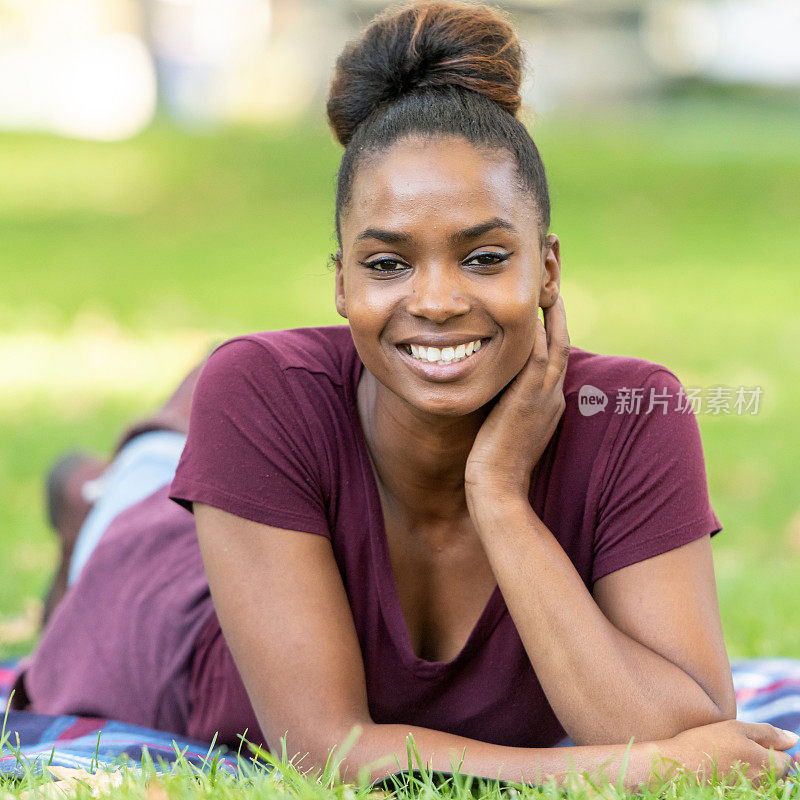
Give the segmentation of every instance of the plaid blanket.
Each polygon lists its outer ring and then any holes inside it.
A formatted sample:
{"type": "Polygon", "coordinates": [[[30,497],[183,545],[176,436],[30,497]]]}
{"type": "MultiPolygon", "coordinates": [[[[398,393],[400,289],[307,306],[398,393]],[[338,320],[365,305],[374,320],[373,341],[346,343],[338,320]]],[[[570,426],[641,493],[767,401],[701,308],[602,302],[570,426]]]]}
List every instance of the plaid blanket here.
{"type": "MultiPolygon", "coordinates": [[[[208,769],[216,756],[217,768],[234,773],[238,772],[238,755],[223,748],[213,748],[208,744],[113,720],[71,716],[49,716],[29,712],[9,711],[3,731],[6,737],[0,755],[0,771],[21,775],[27,762],[40,769],[44,765],[63,766],[90,770],[97,765],[111,765],[126,757],[135,764],[141,764],[146,752],[155,763],[171,764],[183,757],[200,769],[208,769]]],[[[800,733],[800,660],[782,659],[752,659],[732,662],[732,670],[738,708],[737,719],[754,722],[765,722],[800,733]]],[[[9,688],[14,675],[14,663],[0,664],[0,702],[6,708],[9,688]]],[[[792,776],[798,779],[799,743],[789,751],[794,757],[792,776]]],[[[240,758],[251,755],[244,748],[240,758]]],[[[561,744],[572,744],[567,738],[561,744]]]]}
{"type": "MultiPolygon", "coordinates": [[[[23,775],[26,765],[32,765],[38,772],[45,766],[61,766],[92,771],[95,766],[109,766],[127,759],[129,763],[141,765],[146,752],[156,766],[173,764],[180,759],[185,759],[200,769],[209,769],[216,756],[217,768],[234,773],[238,771],[238,754],[221,747],[213,748],[208,744],[161,731],[103,718],[43,715],[25,711],[7,711],[2,730],[4,738],[0,752],[0,772],[23,775]]],[[[14,661],[0,665],[0,703],[5,710],[8,706],[8,694],[16,673],[14,661]]],[[[241,758],[251,762],[249,750],[243,746],[241,758]]]]}

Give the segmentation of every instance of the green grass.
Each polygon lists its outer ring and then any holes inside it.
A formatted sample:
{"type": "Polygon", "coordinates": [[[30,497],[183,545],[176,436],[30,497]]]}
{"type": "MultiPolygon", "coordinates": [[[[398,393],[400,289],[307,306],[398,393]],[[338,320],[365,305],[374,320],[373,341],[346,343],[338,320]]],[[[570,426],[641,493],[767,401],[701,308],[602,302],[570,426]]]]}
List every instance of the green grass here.
{"type": "Polygon", "coordinates": [[[483,800],[613,800],[636,797],[646,800],[721,800],[755,800],[761,798],[796,800],[800,794],[800,782],[778,777],[771,769],[763,774],[760,787],[754,787],[739,764],[734,766],[726,776],[713,769],[707,782],[690,773],[653,762],[650,779],[645,786],[626,778],[625,759],[616,779],[601,767],[591,773],[570,768],[560,783],[551,778],[536,784],[463,775],[455,761],[447,773],[435,771],[422,760],[412,735],[407,736],[405,760],[397,757],[379,768],[386,777],[370,780],[370,767],[364,767],[353,777],[344,762],[353,738],[332,750],[323,769],[305,769],[301,759],[288,757],[283,739],[279,756],[250,745],[242,746],[236,775],[221,769],[210,749],[201,766],[193,765],[177,749],[174,763],[154,762],[146,752],[140,763],[124,757],[111,764],[99,765],[93,760],[90,771],[55,768],[40,764],[38,770],[3,739],[0,752],[17,754],[22,772],[13,778],[0,773],[0,791],[4,798],[63,797],[87,798],[106,796],[128,800],[165,800],[183,798],[278,800],[288,795],[305,800],[463,800],[474,797],[483,800]],[[662,777],[668,768],[672,777],[662,777]]]}
{"type": "MultiPolygon", "coordinates": [[[[46,136],[0,135],[0,543],[6,556],[0,564],[0,629],[44,593],[57,553],[41,507],[41,482],[50,461],[72,445],[107,452],[123,423],[154,405],[215,339],[246,331],[337,323],[328,255],[333,249],[333,187],[339,152],[318,122],[286,131],[223,130],[196,137],[160,124],[133,141],[115,144],[79,143],[46,136]]],[[[800,440],[800,311],[800,191],[800,112],[750,99],[683,99],[644,112],[539,120],[533,128],[550,175],[554,230],[562,240],[563,288],[573,344],[593,351],[641,356],[666,365],[687,385],[763,386],[762,409],[757,416],[700,416],[712,502],[725,530],[713,541],[724,626],[730,657],[800,656],[800,625],[794,624],[800,569],[800,492],[796,462],[800,440]]],[[[0,641],[0,655],[24,652],[33,638],[0,641]]]]}

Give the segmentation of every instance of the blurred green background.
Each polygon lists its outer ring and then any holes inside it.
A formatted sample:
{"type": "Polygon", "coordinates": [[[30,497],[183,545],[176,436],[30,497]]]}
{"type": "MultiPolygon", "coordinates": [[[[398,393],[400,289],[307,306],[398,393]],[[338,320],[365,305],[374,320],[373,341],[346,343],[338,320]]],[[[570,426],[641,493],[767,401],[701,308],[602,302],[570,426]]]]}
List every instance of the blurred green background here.
{"type": "MultiPolygon", "coordinates": [[[[129,141],[103,144],[32,135],[0,134],[0,545],[0,656],[23,652],[33,644],[37,600],[44,595],[58,554],[44,518],[43,482],[49,463],[67,448],[80,447],[106,454],[124,423],[152,408],[217,339],[248,331],[337,323],[328,254],[333,251],[333,188],[340,153],[318,118],[282,129],[225,128],[194,135],[160,122],[129,141]]],[[[686,385],[762,386],[758,415],[697,415],[704,442],[712,503],[725,528],[713,543],[726,639],[731,657],[778,655],[800,657],[800,630],[794,605],[800,600],[800,495],[796,461],[800,451],[800,270],[800,109],[743,94],[685,94],[650,107],[574,116],[550,116],[531,125],[550,175],[554,225],[563,245],[563,290],[573,344],[592,351],[639,356],[668,365],[686,385]]]]}

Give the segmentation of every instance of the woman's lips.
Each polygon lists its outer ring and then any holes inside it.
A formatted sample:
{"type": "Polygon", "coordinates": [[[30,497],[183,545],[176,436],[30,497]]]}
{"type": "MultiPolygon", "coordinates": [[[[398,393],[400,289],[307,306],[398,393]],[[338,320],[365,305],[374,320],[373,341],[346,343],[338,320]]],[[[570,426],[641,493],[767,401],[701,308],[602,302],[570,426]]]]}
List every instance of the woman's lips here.
{"type": "Polygon", "coordinates": [[[398,344],[396,348],[407,365],[421,378],[438,382],[446,382],[461,379],[470,374],[484,358],[484,352],[494,340],[490,337],[481,339],[481,348],[462,360],[449,363],[438,363],[421,360],[408,353],[406,344],[398,344]]]}

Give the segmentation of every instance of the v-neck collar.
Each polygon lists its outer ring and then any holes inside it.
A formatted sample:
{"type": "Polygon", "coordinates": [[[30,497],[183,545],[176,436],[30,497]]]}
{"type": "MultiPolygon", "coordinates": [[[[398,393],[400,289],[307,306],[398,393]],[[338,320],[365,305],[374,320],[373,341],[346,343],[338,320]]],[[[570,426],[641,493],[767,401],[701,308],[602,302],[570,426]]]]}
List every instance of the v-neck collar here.
{"type": "Polygon", "coordinates": [[[461,664],[476,650],[485,643],[507,609],[498,584],[495,588],[476,623],[458,654],[448,661],[430,661],[419,657],[413,650],[409,631],[401,603],[391,564],[386,528],[377,481],[358,412],[357,393],[359,383],[365,368],[351,339],[351,360],[346,366],[345,383],[348,405],[354,426],[362,471],[369,519],[374,522],[374,535],[370,535],[370,547],[380,606],[389,633],[404,665],[420,677],[437,677],[461,664]]]}

